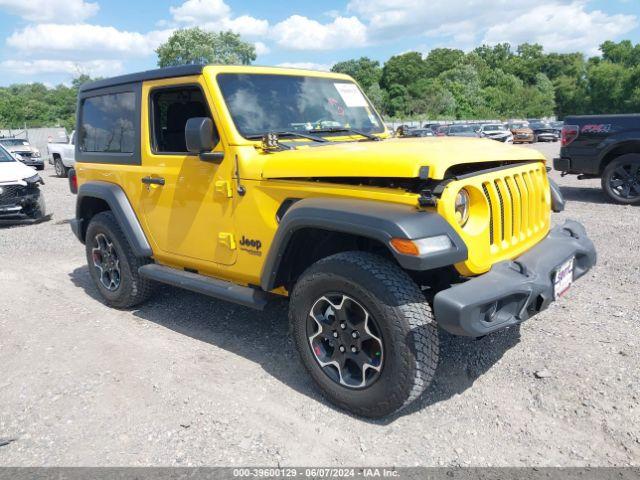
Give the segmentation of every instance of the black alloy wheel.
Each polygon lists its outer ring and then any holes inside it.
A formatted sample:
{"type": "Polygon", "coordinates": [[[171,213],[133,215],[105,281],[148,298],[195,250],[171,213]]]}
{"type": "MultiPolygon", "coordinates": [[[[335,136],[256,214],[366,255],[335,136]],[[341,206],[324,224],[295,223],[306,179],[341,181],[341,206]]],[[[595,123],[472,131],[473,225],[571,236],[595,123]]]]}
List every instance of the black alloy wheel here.
{"type": "Polygon", "coordinates": [[[373,384],[378,378],[383,366],[383,343],[379,328],[369,312],[358,302],[345,294],[333,293],[320,297],[312,306],[307,322],[307,334],[311,350],[317,362],[327,376],[335,382],[348,388],[365,388],[373,384]]]}
{"type": "Polygon", "coordinates": [[[640,203],[640,155],[636,154],[624,154],[613,161],[604,169],[602,180],[602,186],[604,190],[611,199],[618,203],[625,204],[633,204],[640,203]]]}
{"type": "Polygon", "coordinates": [[[115,291],[120,287],[121,277],[120,262],[112,241],[103,233],[98,233],[93,240],[92,256],[94,269],[96,268],[100,283],[109,291],[115,291]]]}

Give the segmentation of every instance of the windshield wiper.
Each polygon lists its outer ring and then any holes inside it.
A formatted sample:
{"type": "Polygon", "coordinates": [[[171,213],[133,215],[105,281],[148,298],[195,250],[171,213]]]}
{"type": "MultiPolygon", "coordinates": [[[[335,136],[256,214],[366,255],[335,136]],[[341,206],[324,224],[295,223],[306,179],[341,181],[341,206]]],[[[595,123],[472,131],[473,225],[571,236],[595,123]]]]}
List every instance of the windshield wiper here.
{"type": "Polygon", "coordinates": [[[337,133],[344,132],[351,133],[362,136],[370,140],[375,141],[379,141],[382,139],[374,135],[358,130],[350,128],[342,127],[335,127],[331,128],[325,128],[309,130],[310,133],[337,133]]]}
{"type": "MultiPolygon", "coordinates": [[[[268,132],[276,135],[279,137],[297,137],[311,140],[317,142],[329,142],[325,138],[300,132],[288,131],[277,131],[273,132],[268,132]]],[[[248,139],[260,139],[265,136],[262,134],[256,134],[254,135],[249,135],[245,137],[248,139]]]]}

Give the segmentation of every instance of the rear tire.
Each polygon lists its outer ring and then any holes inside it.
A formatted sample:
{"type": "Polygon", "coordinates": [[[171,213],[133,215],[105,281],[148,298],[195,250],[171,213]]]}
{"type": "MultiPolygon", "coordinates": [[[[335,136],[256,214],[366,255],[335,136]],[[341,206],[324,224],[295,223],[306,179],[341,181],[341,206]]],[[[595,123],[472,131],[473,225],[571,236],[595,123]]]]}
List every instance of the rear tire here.
{"type": "Polygon", "coordinates": [[[116,308],[129,308],[144,302],[152,295],[154,287],[153,282],[140,276],[137,269],[151,261],[135,256],[131,247],[121,229],[112,212],[106,211],[97,214],[91,220],[87,229],[85,240],[87,262],[91,276],[97,288],[107,305],[116,308]]]}
{"type": "Polygon", "coordinates": [[[418,287],[406,273],[390,260],[366,252],[344,252],[320,260],[307,269],[299,279],[292,291],[289,314],[294,340],[304,366],[327,398],[341,408],[358,415],[374,418],[387,416],[407,406],[422,394],[434,377],[438,361],[438,333],[431,307],[418,287]],[[340,364],[340,357],[348,357],[341,368],[322,360],[328,353],[340,364]],[[373,355],[365,351],[365,344],[378,346],[370,340],[372,335],[380,345],[373,355]],[[367,359],[360,371],[354,359],[364,353],[367,359]],[[343,376],[362,379],[362,384],[343,382],[343,376]],[[359,317],[360,323],[349,320],[343,320],[343,315],[359,317]],[[346,354],[338,354],[344,343],[346,354]],[[310,324],[313,329],[317,323],[317,332],[308,329],[310,324]],[[335,331],[332,321],[339,322],[335,331]],[[321,301],[320,310],[314,309],[321,301]],[[337,304],[347,306],[335,309],[337,304]],[[367,329],[367,319],[372,319],[367,329]]]}
{"type": "Polygon", "coordinates": [[[601,180],[602,187],[607,196],[616,203],[629,205],[640,204],[640,154],[635,154],[626,154],[616,158],[605,167],[601,180]]]}
{"type": "Polygon", "coordinates": [[[54,162],[54,166],[56,174],[59,178],[63,178],[67,177],[68,171],[68,170],[64,165],[61,160],[60,157],[55,157],[54,162]]]}

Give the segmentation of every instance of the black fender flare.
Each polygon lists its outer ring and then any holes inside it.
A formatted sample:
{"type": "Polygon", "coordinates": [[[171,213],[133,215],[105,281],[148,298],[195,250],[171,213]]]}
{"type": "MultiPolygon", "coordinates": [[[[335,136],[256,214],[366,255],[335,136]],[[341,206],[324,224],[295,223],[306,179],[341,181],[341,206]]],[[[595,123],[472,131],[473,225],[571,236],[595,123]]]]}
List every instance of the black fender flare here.
{"type": "Polygon", "coordinates": [[[126,238],[130,244],[135,255],[139,257],[148,257],[152,256],[152,250],[138,219],[125,193],[121,187],[115,184],[101,181],[91,181],[81,185],[78,191],[76,206],[76,216],[75,223],[72,222],[72,228],[74,232],[83,243],[87,225],[84,225],[85,220],[82,216],[82,206],[84,198],[95,198],[100,199],[106,202],[116,219],[126,238]]]}
{"type": "Polygon", "coordinates": [[[315,228],[330,231],[352,234],[378,241],[387,247],[402,267],[409,270],[423,271],[450,265],[466,260],[468,253],[466,245],[454,229],[438,213],[422,210],[408,205],[392,204],[378,201],[336,198],[307,198],[295,202],[281,218],[278,229],[274,237],[261,273],[261,286],[266,292],[275,288],[276,278],[289,242],[296,231],[305,228],[315,228]],[[392,238],[415,239],[447,234],[453,245],[448,250],[424,256],[413,256],[400,254],[390,247],[389,242],[392,238]]]}

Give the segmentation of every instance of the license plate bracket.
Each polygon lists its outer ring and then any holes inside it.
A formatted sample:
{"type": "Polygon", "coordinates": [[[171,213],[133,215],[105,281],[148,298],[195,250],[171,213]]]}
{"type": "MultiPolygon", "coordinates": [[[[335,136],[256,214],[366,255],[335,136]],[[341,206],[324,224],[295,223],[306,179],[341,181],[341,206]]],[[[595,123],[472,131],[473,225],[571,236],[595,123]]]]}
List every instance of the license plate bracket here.
{"type": "Polygon", "coordinates": [[[554,298],[558,299],[567,292],[573,283],[574,279],[574,267],[575,257],[572,257],[564,262],[555,270],[554,277],[554,298]]]}

